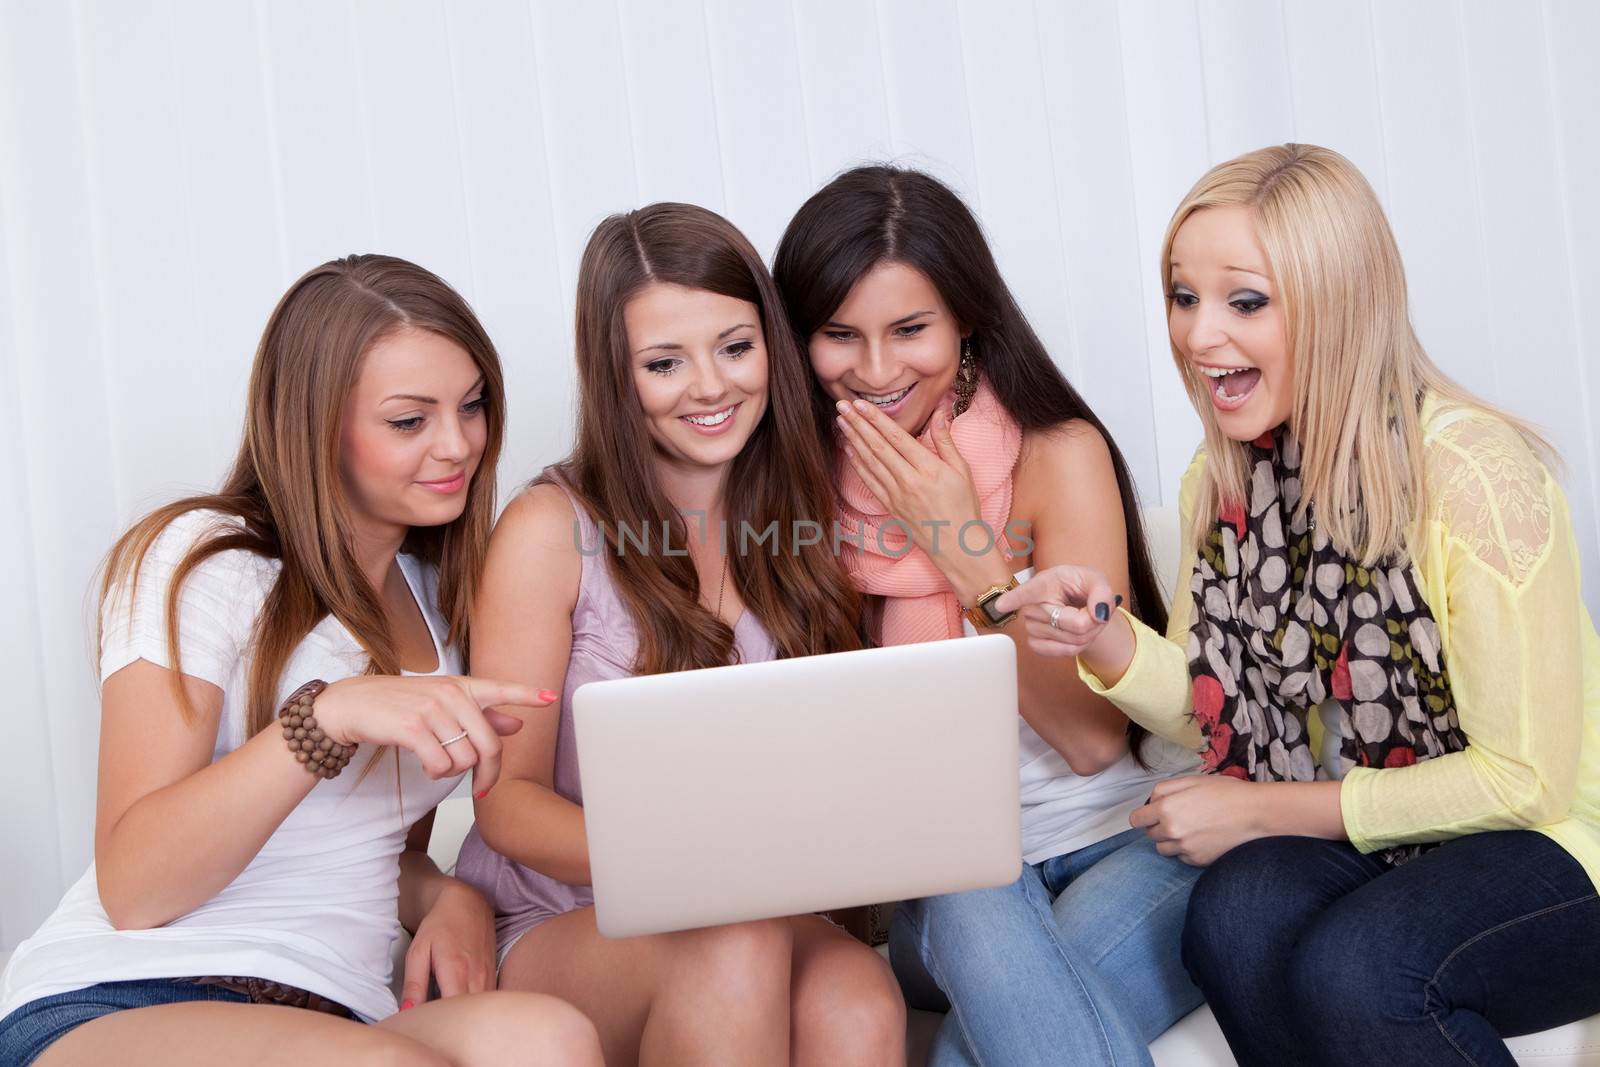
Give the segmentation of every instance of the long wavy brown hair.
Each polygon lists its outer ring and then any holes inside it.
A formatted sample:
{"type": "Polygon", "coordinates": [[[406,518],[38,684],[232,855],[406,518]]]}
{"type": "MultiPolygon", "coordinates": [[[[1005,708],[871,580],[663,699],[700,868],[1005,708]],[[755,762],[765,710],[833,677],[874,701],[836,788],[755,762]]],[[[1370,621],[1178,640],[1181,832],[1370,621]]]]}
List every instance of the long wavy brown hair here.
{"type": "MultiPolygon", "coordinates": [[[[222,513],[213,529],[188,550],[173,574],[165,604],[168,649],[175,680],[181,669],[177,632],[181,588],[190,574],[213,555],[240,548],[280,562],[280,571],[255,623],[248,683],[248,724],[252,733],[265,727],[274,717],[279,681],[295,648],[322,619],[332,614],[369,655],[369,674],[399,674],[398,654],[378,594],[357,564],[352,514],[339,466],[342,414],[364,354],[376,343],[405,327],[433,332],[462,346],[482,373],[488,438],[461,516],[445,526],[412,528],[402,549],[438,567],[439,607],[448,624],[448,640],[466,655],[471,596],[482,570],[496,505],[495,471],[504,429],[504,389],[498,354],[466,301],[438,276],[406,260],[380,255],[355,255],[322,264],[298,279],[276,305],[261,338],[250,379],[243,441],[230,473],[217,492],[174,501],[147,514],[119,539],[106,559],[100,602],[128,581],[130,610],[144,559],[152,543],[175,518],[198,509],[222,513]]],[[[195,713],[178,686],[184,714],[195,713]]]]}
{"type": "Polygon", "coordinates": [[[661,203],[605,219],[591,236],[581,262],[577,296],[576,343],[580,404],[576,447],[557,469],[602,528],[612,575],[637,624],[640,642],[635,671],[645,675],[733,663],[736,653],[732,629],[701,604],[699,574],[687,553],[690,528],[659,485],[652,442],[634,384],[623,310],[630,298],[652,283],[674,284],[746,301],[757,308],[768,354],[769,407],[730,468],[725,506],[729,531],[764,531],[776,522],[777,540],[729,557],[729,574],[746,606],[764,625],[782,658],[858,649],[860,599],[833,552],[831,536],[809,546],[804,522],[818,523],[828,532],[835,514],[834,490],[810,408],[809,368],[785,320],[780,298],[758,253],[731,223],[711,211],[687,204],[661,203]],[[626,551],[622,530],[664,531],[673,551],[626,551]]]}

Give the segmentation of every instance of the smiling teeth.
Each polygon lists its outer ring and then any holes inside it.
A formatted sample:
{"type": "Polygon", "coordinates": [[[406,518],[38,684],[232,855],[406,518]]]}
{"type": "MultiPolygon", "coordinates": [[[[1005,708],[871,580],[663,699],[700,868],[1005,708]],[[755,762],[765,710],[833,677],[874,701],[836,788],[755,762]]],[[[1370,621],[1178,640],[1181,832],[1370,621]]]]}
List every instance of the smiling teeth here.
{"type": "Polygon", "coordinates": [[[710,427],[719,425],[726,421],[732,414],[734,409],[730,407],[712,415],[700,416],[684,416],[685,420],[697,425],[710,427]]]}
{"type": "Polygon", "coordinates": [[[857,393],[860,397],[875,405],[883,407],[891,406],[896,403],[906,395],[913,386],[909,386],[890,394],[875,395],[862,393],[857,393]]]}
{"type": "Polygon", "coordinates": [[[1206,376],[1214,379],[1218,379],[1250,369],[1245,367],[1229,368],[1200,367],[1201,372],[1206,376]]]}

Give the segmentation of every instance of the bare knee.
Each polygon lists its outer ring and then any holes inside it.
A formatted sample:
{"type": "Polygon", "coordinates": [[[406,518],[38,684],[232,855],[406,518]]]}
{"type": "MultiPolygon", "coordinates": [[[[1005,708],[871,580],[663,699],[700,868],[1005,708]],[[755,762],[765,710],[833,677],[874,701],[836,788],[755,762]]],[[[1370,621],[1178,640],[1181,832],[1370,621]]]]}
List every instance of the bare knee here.
{"type": "Polygon", "coordinates": [[[571,1004],[553,997],[531,994],[508,994],[530,1002],[523,1005],[519,1015],[522,1020],[522,1047],[526,1049],[525,1061],[530,1064],[558,1064],[569,1067],[604,1067],[601,1045],[596,1028],[589,1018],[571,1004]]]}
{"type": "Polygon", "coordinates": [[[680,971],[692,972],[691,980],[702,986],[725,986],[748,994],[771,984],[787,985],[791,964],[793,945],[792,933],[786,920],[760,920],[699,930],[685,935],[678,963],[680,971]]]}
{"type": "Polygon", "coordinates": [[[442,1053],[420,1042],[404,1036],[369,1028],[357,1047],[338,1053],[338,1062],[356,1067],[455,1067],[451,1059],[442,1053]]]}
{"type": "Polygon", "coordinates": [[[732,962],[770,963],[777,958],[787,967],[794,940],[789,923],[784,919],[768,919],[729,924],[697,931],[695,935],[706,950],[732,962]]]}
{"type": "Polygon", "coordinates": [[[815,970],[798,986],[792,1007],[792,1021],[798,1058],[809,1062],[882,1064],[894,1062],[903,1055],[906,1021],[906,1004],[888,964],[866,946],[856,946],[856,950],[835,952],[815,961],[815,970]]]}
{"type": "Polygon", "coordinates": [[[463,1058],[471,1067],[505,1067],[522,1064],[557,1065],[561,1067],[599,1067],[603,1063],[599,1038],[594,1026],[584,1014],[567,1002],[544,994],[499,991],[476,998],[471,1021],[472,1040],[463,1058]]]}

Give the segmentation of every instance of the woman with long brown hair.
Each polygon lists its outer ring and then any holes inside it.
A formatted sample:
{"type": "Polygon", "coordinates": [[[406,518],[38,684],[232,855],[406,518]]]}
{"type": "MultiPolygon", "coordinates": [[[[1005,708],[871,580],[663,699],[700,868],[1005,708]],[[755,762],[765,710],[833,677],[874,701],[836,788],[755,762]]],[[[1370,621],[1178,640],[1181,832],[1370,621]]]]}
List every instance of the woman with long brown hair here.
{"type": "Polygon", "coordinates": [[[506,781],[477,805],[478,823],[463,848],[458,871],[488,894],[499,912],[503,987],[554,993],[577,1004],[595,1021],[612,1064],[889,1064],[903,1057],[904,1008],[888,969],[870,950],[821,918],[805,916],[619,940],[603,939],[596,927],[570,706],[573,691],[588,681],[858,648],[858,599],[828,546],[808,543],[809,524],[831,515],[832,491],[808,408],[808,379],[767,270],[744,236],[719,215],[687,204],[659,204],[603,221],[590,238],[580,269],[575,342],[582,395],[575,451],[508,506],[491,541],[484,581],[473,612],[473,667],[498,676],[531,681],[564,676],[560,707],[534,711],[506,747],[506,781]],[[772,529],[778,539],[740,553],[743,531],[764,537],[772,529]]]}
{"type": "Polygon", "coordinates": [[[36,935],[18,947],[0,985],[0,1062],[23,1065],[368,1062],[418,1064],[599,1063],[593,1027],[554,998],[493,992],[492,914],[477,892],[436,870],[425,854],[434,808],[470,768],[481,793],[499,777],[500,736],[521,724],[488,708],[549,700],[533,686],[458,676],[492,516],[505,405],[498,356],[467,304],[438,277],[406,261],[368,254],[329,262],[299,278],[272,312],[255,359],[242,447],[221,490],[159,507],[118,540],[105,569],[100,623],[101,739],[95,862],[36,935]],[[414,932],[400,1009],[390,989],[390,950],[403,925],[414,932]],[[431,978],[445,999],[425,1003],[431,978]]]}

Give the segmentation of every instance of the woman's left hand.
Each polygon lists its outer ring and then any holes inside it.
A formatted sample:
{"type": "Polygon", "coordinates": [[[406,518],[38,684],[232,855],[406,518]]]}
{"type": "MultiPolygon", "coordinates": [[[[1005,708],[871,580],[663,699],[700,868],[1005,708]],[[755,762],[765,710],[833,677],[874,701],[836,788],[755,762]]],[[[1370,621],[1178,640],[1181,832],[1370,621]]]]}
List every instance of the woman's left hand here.
{"type": "Polygon", "coordinates": [[[496,947],[494,913],[482,895],[464,883],[452,880],[440,892],[435,902],[418,927],[405,957],[402,1010],[424,1002],[428,997],[430,975],[436,982],[441,998],[496,989],[496,947]]]}
{"type": "MultiPolygon", "coordinates": [[[[980,502],[971,471],[950,437],[950,420],[942,408],[936,411],[928,424],[936,451],[931,451],[867,401],[839,401],[837,423],[844,434],[846,454],[851,465],[890,515],[907,525],[913,544],[935,558],[952,550],[966,522],[981,521],[980,502]]],[[[991,537],[996,538],[1004,531],[990,531],[991,537]]]]}
{"type": "Polygon", "coordinates": [[[1261,784],[1221,775],[1198,775],[1165,780],[1157,784],[1149,801],[1129,815],[1132,826],[1144,828],[1162,855],[1175,856],[1194,866],[1207,866],[1236,846],[1268,834],[1260,816],[1264,799],[1261,784]]]}

